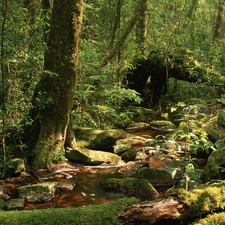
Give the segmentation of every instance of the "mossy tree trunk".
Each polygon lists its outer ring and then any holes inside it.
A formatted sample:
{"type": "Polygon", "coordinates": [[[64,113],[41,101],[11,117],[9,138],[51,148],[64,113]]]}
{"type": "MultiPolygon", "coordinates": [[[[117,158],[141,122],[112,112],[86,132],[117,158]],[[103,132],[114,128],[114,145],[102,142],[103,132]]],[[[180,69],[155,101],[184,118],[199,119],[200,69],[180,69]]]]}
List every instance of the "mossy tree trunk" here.
{"type": "Polygon", "coordinates": [[[32,162],[34,168],[43,168],[64,158],[64,146],[69,125],[71,112],[73,104],[73,94],[75,85],[78,61],[78,50],[80,37],[82,18],[83,4],[83,0],[54,0],[52,14],[51,29],[44,61],[44,71],[40,80],[36,87],[32,101],[33,107],[31,111],[31,117],[34,122],[30,138],[34,148],[32,162]]]}

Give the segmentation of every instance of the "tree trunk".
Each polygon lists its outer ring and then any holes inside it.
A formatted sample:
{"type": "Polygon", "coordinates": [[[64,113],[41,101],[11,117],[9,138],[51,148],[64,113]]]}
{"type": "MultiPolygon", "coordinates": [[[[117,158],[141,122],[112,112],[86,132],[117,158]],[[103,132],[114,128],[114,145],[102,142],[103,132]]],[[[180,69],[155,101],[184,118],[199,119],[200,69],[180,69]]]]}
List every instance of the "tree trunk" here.
{"type": "Polygon", "coordinates": [[[113,45],[110,49],[102,59],[100,63],[99,70],[105,66],[108,61],[114,57],[117,53],[119,49],[121,49],[125,42],[128,36],[132,30],[138,20],[139,20],[141,13],[142,6],[145,1],[146,3],[146,0],[139,0],[136,7],[135,11],[134,11],[133,15],[128,23],[126,28],[124,32],[121,36],[117,41],[114,46],[113,45]]]}
{"type": "Polygon", "coordinates": [[[120,215],[120,225],[151,224],[191,224],[189,222],[214,212],[218,212],[223,211],[223,203],[225,199],[224,190],[224,182],[220,183],[219,182],[214,184],[210,185],[190,191],[186,191],[183,189],[175,189],[168,192],[166,198],[150,202],[145,203],[135,204],[127,208],[125,212],[120,215]]]}
{"type": "Polygon", "coordinates": [[[141,15],[136,28],[137,46],[141,54],[145,55],[146,51],[146,39],[147,35],[148,19],[148,11],[149,9],[148,4],[148,0],[142,2],[141,11],[141,15]]]}
{"type": "Polygon", "coordinates": [[[215,41],[221,39],[222,28],[223,24],[223,19],[224,13],[225,1],[223,0],[219,2],[218,14],[217,15],[216,24],[215,26],[213,40],[215,41]]]}
{"type": "Polygon", "coordinates": [[[78,49],[80,37],[83,7],[83,0],[54,0],[52,15],[51,30],[49,34],[49,39],[44,61],[44,71],[40,80],[36,87],[33,98],[33,108],[31,111],[31,116],[34,121],[34,126],[32,129],[32,136],[30,137],[34,144],[33,159],[33,168],[41,168],[45,167],[64,158],[64,146],[66,138],[68,126],[70,122],[70,116],[73,104],[73,96],[75,85],[78,61],[78,49]]]}

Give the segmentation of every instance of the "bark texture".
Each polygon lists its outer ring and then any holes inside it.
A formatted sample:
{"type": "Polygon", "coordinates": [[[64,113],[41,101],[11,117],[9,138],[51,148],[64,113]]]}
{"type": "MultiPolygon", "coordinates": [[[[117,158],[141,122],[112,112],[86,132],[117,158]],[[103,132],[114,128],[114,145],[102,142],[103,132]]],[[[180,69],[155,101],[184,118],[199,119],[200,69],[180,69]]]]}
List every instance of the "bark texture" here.
{"type": "Polygon", "coordinates": [[[183,189],[176,189],[169,191],[164,199],[160,199],[156,201],[149,202],[140,204],[134,204],[126,209],[120,216],[120,225],[149,224],[190,224],[190,222],[212,213],[215,212],[219,212],[224,210],[224,203],[225,198],[224,189],[224,181],[213,184],[204,186],[197,189],[193,189],[192,191],[186,191],[183,189]]]}
{"type": "Polygon", "coordinates": [[[64,148],[73,102],[73,94],[75,85],[78,61],[78,51],[80,36],[82,19],[83,5],[83,0],[54,0],[52,14],[51,29],[44,61],[44,72],[39,82],[36,87],[33,98],[33,108],[31,111],[31,116],[34,121],[34,126],[32,130],[32,138],[34,146],[33,165],[36,168],[40,168],[47,167],[50,163],[59,161],[64,156],[64,148]]]}

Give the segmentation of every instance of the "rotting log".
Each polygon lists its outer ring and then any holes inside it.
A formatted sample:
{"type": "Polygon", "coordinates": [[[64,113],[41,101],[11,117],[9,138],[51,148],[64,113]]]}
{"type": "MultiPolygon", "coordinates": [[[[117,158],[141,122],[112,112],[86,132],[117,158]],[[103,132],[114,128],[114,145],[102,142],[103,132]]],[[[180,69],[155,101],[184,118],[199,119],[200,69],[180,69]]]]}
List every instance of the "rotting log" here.
{"type": "Polygon", "coordinates": [[[120,224],[124,225],[139,224],[156,224],[161,221],[181,221],[175,224],[181,224],[188,220],[196,218],[197,219],[214,212],[218,212],[223,211],[225,204],[225,182],[221,182],[200,187],[191,191],[187,191],[183,189],[173,189],[168,191],[165,195],[163,199],[159,199],[154,201],[143,203],[134,204],[126,209],[123,213],[120,214],[120,224]]]}
{"type": "Polygon", "coordinates": [[[154,224],[163,219],[174,220],[180,218],[184,212],[185,207],[183,203],[182,205],[177,199],[171,198],[167,198],[169,199],[164,199],[159,201],[151,202],[143,204],[136,204],[131,206],[121,215],[120,216],[120,220],[121,224],[138,224],[138,222],[141,224],[145,222],[148,224],[154,224]]]}

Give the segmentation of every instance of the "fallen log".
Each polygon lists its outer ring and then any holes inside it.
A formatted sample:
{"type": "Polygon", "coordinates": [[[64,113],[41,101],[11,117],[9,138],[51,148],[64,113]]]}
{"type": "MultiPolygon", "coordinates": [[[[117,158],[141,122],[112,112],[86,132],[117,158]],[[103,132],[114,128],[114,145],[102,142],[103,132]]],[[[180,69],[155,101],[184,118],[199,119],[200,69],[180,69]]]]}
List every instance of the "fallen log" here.
{"type": "Polygon", "coordinates": [[[223,211],[225,204],[225,182],[218,183],[200,187],[191,191],[187,191],[183,189],[177,189],[169,190],[166,194],[163,199],[157,199],[159,200],[144,203],[134,204],[126,209],[123,213],[120,214],[120,224],[126,225],[137,224],[156,224],[162,220],[166,225],[170,221],[176,221],[176,224],[185,224],[185,221],[195,218],[197,219],[212,213],[215,212],[223,211]]]}

